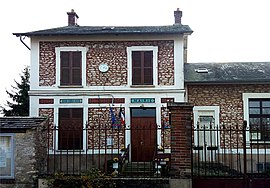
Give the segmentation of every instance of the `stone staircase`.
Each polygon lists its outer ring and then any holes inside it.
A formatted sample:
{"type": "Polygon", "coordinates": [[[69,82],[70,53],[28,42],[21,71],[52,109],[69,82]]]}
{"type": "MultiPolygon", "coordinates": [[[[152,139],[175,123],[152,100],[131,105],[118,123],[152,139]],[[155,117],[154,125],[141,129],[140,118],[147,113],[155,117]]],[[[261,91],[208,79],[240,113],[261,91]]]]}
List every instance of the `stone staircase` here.
{"type": "Polygon", "coordinates": [[[155,172],[154,170],[154,166],[152,162],[129,162],[124,165],[122,171],[123,176],[128,177],[153,177],[155,172]]]}

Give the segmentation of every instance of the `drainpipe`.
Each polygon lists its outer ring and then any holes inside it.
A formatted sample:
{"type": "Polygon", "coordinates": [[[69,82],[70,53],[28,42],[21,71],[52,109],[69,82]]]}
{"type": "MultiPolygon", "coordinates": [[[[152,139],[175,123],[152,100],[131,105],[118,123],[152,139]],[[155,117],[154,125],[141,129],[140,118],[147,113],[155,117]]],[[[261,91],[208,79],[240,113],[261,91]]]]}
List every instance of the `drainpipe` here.
{"type": "Polygon", "coordinates": [[[23,40],[26,38],[24,37],[23,39],[21,35],[20,34],[20,40],[24,45],[24,46],[28,48],[28,50],[30,50],[32,49],[28,46],[27,45],[23,40]]]}

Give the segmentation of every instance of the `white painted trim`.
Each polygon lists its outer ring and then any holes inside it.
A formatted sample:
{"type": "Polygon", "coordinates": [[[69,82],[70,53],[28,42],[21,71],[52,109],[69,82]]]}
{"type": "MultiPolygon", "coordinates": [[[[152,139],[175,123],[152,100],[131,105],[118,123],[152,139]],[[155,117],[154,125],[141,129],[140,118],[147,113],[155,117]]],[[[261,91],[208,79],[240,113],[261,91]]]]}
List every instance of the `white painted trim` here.
{"type": "MultiPolygon", "coordinates": [[[[264,98],[269,98],[270,100],[270,93],[244,93],[242,94],[243,102],[243,108],[244,120],[248,121],[247,122],[247,127],[249,128],[249,99],[264,98]]],[[[250,142],[250,132],[248,131],[247,130],[246,139],[247,144],[251,143],[250,142]]]]}
{"type": "Polygon", "coordinates": [[[195,106],[193,107],[194,119],[194,125],[198,124],[197,123],[198,116],[198,112],[208,111],[212,111],[214,112],[214,116],[215,120],[216,120],[218,121],[214,121],[218,124],[216,125],[219,126],[219,117],[220,107],[218,106],[195,106]]]}
{"type": "MultiPolygon", "coordinates": [[[[196,130],[197,126],[197,121],[200,115],[213,115],[214,120],[215,122],[214,126],[215,128],[219,127],[219,115],[220,107],[218,106],[194,106],[193,110],[194,120],[194,129],[196,130]]],[[[216,138],[216,140],[212,140],[209,142],[213,142],[217,144],[217,146],[220,146],[220,136],[218,131],[213,132],[209,132],[205,134],[206,137],[213,133],[214,138],[216,138]]],[[[196,134],[194,134],[194,141],[195,145],[198,144],[199,141],[198,139],[197,132],[195,131],[196,134]]],[[[209,154],[208,152],[202,155],[202,159],[204,160],[208,160],[209,154]]],[[[205,143],[199,143],[201,145],[199,146],[204,146],[205,143]]],[[[207,142],[208,138],[203,138],[205,142],[206,140],[207,142]]],[[[211,143],[210,143],[211,145],[213,144],[211,143]]],[[[205,151],[204,149],[203,152],[205,151]]]]}
{"type": "Polygon", "coordinates": [[[60,63],[60,52],[63,51],[81,51],[82,55],[82,86],[85,87],[86,85],[86,75],[87,71],[83,71],[86,70],[86,54],[88,50],[88,48],[84,47],[78,47],[74,46],[76,47],[57,47],[55,48],[56,58],[56,86],[60,86],[60,70],[61,72],[60,63]]]}
{"type": "Polygon", "coordinates": [[[158,85],[158,47],[156,46],[130,46],[132,47],[127,47],[127,60],[128,78],[128,84],[126,85],[131,86],[132,84],[132,52],[135,51],[153,51],[153,85],[156,86],[158,85]]]}
{"type": "Polygon", "coordinates": [[[176,88],[184,89],[184,65],[183,46],[183,36],[176,37],[178,38],[174,40],[174,84],[176,88]]]}
{"type": "Polygon", "coordinates": [[[39,57],[39,51],[40,53],[39,45],[39,41],[31,40],[31,54],[30,71],[30,90],[34,89],[39,87],[39,64],[40,66],[39,57]]]}

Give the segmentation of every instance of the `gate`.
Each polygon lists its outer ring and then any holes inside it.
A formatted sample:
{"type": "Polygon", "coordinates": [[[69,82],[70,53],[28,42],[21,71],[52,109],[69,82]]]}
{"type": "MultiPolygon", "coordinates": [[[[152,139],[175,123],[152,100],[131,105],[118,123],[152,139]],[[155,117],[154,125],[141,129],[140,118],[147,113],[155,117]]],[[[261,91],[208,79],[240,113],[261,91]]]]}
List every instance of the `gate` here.
{"type": "MultiPolygon", "coordinates": [[[[270,187],[270,142],[261,138],[262,130],[258,127],[247,128],[247,123],[244,121],[243,125],[228,126],[222,125],[217,127],[208,120],[207,124],[202,121],[193,127],[193,142],[192,161],[193,165],[192,170],[193,188],[204,188],[208,187],[215,188],[215,187],[222,188],[266,188],[270,187]],[[218,135],[214,142],[210,141],[214,135],[218,135]]],[[[263,130],[263,134],[267,134],[268,130],[263,130]]]]}

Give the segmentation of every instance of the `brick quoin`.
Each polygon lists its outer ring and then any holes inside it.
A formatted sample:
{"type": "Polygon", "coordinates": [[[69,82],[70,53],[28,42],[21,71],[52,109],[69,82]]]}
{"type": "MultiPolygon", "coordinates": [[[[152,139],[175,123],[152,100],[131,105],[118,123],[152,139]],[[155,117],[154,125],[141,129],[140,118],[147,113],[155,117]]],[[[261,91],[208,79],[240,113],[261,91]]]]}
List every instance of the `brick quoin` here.
{"type": "Polygon", "coordinates": [[[189,103],[182,103],[177,102],[173,103],[168,103],[167,105],[170,111],[171,115],[171,170],[172,174],[171,174],[173,178],[189,178],[191,175],[192,162],[191,157],[192,147],[191,149],[192,142],[191,144],[192,138],[192,118],[193,105],[189,103]]]}

